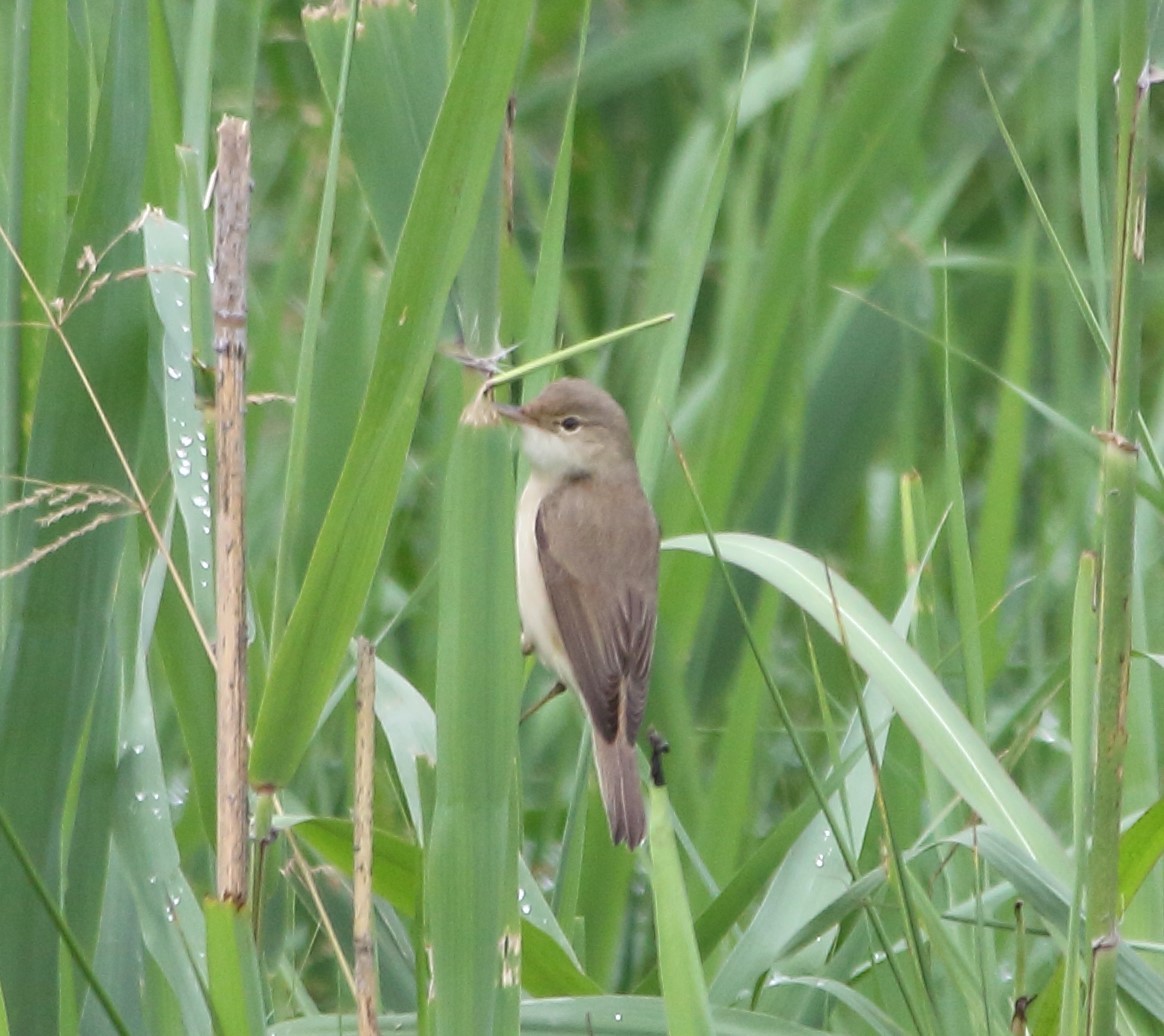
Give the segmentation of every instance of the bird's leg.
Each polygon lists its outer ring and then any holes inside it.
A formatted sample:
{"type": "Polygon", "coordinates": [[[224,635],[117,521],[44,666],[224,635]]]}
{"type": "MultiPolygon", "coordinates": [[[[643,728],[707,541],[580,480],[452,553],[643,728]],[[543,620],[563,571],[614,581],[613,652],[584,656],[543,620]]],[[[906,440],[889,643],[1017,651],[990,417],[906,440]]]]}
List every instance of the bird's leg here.
{"type": "Polygon", "coordinates": [[[523,723],[543,706],[548,702],[562,693],[566,690],[566,685],[562,682],[558,681],[553,686],[548,693],[529,708],[520,716],[519,724],[523,723]]]}

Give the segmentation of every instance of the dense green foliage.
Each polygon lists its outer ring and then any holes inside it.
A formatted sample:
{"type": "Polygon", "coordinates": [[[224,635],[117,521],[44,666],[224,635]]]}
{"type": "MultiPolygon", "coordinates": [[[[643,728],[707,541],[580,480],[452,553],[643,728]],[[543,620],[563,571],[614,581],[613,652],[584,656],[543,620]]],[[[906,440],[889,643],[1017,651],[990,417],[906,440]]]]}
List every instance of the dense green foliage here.
{"type": "Polygon", "coordinates": [[[367,5],[355,32],[345,9],[211,0],[12,0],[0,12],[0,228],[0,1033],[355,1032],[348,979],[353,636],[377,643],[376,930],[382,1010],[405,1032],[1007,1033],[1022,996],[1032,1033],[1084,1033],[1094,919],[1084,901],[1115,903],[1123,945],[1107,957],[1120,1033],[1164,1032],[1164,911],[1159,533],[1164,486],[1157,208],[1160,153],[1114,74],[1154,52],[1155,5],[959,0],[542,0],[421,0],[367,5]],[[645,849],[611,847],[575,702],[563,697],[516,725],[551,677],[520,657],[510,533],[520,468],[507,431],[458,423],[478,381],[446,355],[515,347],[518,363],[665,313],[672,318],[525,380],[526,395],[563,370],[599,380],[626,406],[664,536],[657,649],[647,721],[671,743],[645,849]],[[253,141],[247,503],[254,781],[279,803],[258,894],[241,920],[214,896],[214,585],[210,575],[214,416],[196,400],[202,365],[212,363],[205,196],[221,114],[248,117],[253,141]],[[1098,835],[1087,888],[1098,652],[1124,667],[1132,647],[1124,745],[1109,727],[1112,847],[1098,835]],[[1148,219],[1140,264],[1132,228],[1145,176],[1148,219]],[[1112,414],[1112,354],[1129,365],[1112,414]],[[1100,550],[1108,609],[1095,618],[1100,550]]]}

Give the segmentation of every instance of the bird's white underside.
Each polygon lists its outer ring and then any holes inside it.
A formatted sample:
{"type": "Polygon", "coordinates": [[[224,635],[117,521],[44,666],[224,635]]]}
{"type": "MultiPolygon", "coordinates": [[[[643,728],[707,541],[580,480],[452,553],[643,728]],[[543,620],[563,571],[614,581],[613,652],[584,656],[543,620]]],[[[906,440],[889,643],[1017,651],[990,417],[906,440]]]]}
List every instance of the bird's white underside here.
{"type": "Polygon", "coordinates": [[[577,690],[577,683],[562,641],[559,629],[544,583],[536,540],[535,525],[538,509],[544,496],[553,488],[556,480],[547,480],[535,466],[519,500],[517,513],[515,543],[517,586],[519,610],[524,635],[532,645],[542,663],[572,689],[577,690]]]}

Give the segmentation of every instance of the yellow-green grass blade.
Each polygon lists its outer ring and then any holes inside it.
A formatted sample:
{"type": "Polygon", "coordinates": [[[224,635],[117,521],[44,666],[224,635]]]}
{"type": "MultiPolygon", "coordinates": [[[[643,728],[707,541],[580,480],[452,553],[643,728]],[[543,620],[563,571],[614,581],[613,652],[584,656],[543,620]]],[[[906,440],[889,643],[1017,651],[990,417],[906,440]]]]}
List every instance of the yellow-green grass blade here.
{"type": "MultiPolygon", "coordinates": [[[[721,534],[716,539],[724,558],[753,572],[790,597],[837,639],[837,614],[844,625],[844,638],[855,662],[876,681],[895,710],[954,788],[987,822],[994,825],[1061,881],[1070,878],[1071,866],[1051,828],[1020,791],[917,653],[851,585],[827,570],[821,562],[795,547],[749,534],[721,534]]],[[[711,555],[711,547],[705,536],[684,536],[665,541],[664,547],[711,555]]]]}
{"type": "MultiPolygon", "coordinates": [[[[403,916],[410,917],[414,914],[421,885],[421,852],[417,846],[386,831],[374,830],[373,835],[373,891],[403,916]]],[[[322,858],[348,875],[352,874],[352,821],[329,818],[315,818],[303,819],[289,818],[288,822],[275,826],[291,829],[322,858]]]]}
{"type": "MultiPolygon", "coordinates": [[[[471,237],[529,14],[529,1],[484,0],[475,11],[421,168],[392,277],[377,356],[353,441],[286,631],[272,663],[255,727],[251,774],[256,785],[280,786],[292,776],[307,746],[368,593],[387,531],[449,288],[471,237]]],[[[358,117],[354,93],[349,100],[349,116],[358,117]]]]}
{"type": "Polygon", "coordinates": [[[669,1032],[675,1036],[710,1036],[713,1030],[707,987],[698,950],[670,814],[671,806],[665,787],[652,783],[649,792],[651,886],[655,909],[655,926],[659,973],[669,1032]]]}
{"type": "MultiPolygon", "coordinates": [[[[69,787],[79,767],[78,751],[112,752],[112,743],[86,745],[86,728],[98,691],[115,694],[114,665],[103,671],[103,660],[110,648],[110,622],[128,523],[123,519],[104,524],[49,555],[17,579],[12,593],[16,608],[0,656],[0,801],[54,896],[60,893],[66,860],[61,857],[69,787]]],[[[104,78],[85,178],[65,252],[66,292],[77,284],[73,264],[87,244],[98,250],[108,244],[137,216],[148,125],[141,98],[149,93],[144,3],[122,0],[113,9],[104,78]]],[[[107,284],[66,322],[65,330],[121,442],[133,456],[140,428],[147,364],[144,283],[139,279],[107,284]]],[[[126,489],[126,479],[91,404],[59,342],[51,342],[40,376],[24,474],[51,482],[83,482],[126,489]]],[[[56,1031],[60,998],[57,932],[27,889],[11,855],[0,852],[0,883],[11,892],[0,898],[0,975],[12,1028],[18,1032],[56,1031]]],[[[107,270],[118,271],[142,266],[139,242],[125,238],[105,260],[107,270]]],[[[38,531],[25,521],[18,552],[51,542],[63,532],[61,523],[38,531]]],[[[101,724],[100,738],[116,739],[116,726],[101,724]]],[[[74,529],[95,515],[90,511],[65,523],[74,529]]],[[[80,931],[83,946],[91,949],[96,932],[80,931]]],[[[80,909],[94,920],[100,904],[89,902],[80,909]]]]}
{"type": "Polygon", "coordinates": [[[238,911],[233,903],[209,898],[205,904],[207,947],[207,964],[212,1007],[217,1028],[231,1036],[262,1036],[266,1032],[264,1008],[259,967],[248,911],[238,911]]]}

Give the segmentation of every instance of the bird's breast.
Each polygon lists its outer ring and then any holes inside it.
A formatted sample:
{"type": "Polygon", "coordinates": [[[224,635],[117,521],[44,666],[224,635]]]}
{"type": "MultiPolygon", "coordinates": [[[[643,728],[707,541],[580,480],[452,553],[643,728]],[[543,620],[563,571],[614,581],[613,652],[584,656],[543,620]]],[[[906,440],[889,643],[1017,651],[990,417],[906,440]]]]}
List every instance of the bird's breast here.
{"type": "Polygon", "coordinates": [[[516,520],[515,551],[518,605],[524,634],[534,648],[541,662],[571,688],[577,689],[577,683],[563,644],[557,621],[547,593],[541,567],[535,529],[538,511],[544,497],[553,487],[535,473],[529,479],[519,501],[516,520]]]}

